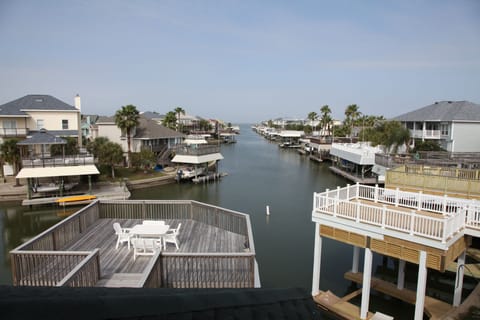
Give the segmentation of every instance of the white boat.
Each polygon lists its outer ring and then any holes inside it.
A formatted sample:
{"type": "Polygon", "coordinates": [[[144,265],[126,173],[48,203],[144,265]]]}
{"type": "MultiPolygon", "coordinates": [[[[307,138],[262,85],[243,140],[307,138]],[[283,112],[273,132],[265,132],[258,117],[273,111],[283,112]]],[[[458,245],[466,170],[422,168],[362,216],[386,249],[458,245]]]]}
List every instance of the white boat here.
{"type": "Polygon", "coordinates": [[[201,167],[194,168],[190,167],[185,167],[187,168],[182,168],[177,171],[177,178],[184,180],[191,179],[203,174],[205,170],[201,167]]]}

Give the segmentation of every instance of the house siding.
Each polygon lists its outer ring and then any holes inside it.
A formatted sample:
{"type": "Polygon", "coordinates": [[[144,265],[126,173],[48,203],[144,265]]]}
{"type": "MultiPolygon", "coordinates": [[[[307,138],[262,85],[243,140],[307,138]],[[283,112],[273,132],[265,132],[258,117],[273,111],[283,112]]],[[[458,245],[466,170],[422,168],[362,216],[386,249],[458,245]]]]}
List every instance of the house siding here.
{"type": "Polygon", "coordinates": [[[454,142],[453,143],[453,149],[447,151],[458,152],[480,152],[480,139],[478,138],[480,135],[480,123],[466,123],[456,122],[452,124],[452,133],[454,142]]]}
{"type": "Polygon", "coordinates": [[[68,120],[68,130],[78,130],[78,120],[80,115],[79,112],[67,112],[57,111],[53,112],[31,111],[27,111],[30,117],[27,121],[27,127],[31,130],[38,130],[37,125],[37,120],[42,119],[44,122],[44,128],[50,131],[63,130],[62,125],[62,120],[68,120]]]}

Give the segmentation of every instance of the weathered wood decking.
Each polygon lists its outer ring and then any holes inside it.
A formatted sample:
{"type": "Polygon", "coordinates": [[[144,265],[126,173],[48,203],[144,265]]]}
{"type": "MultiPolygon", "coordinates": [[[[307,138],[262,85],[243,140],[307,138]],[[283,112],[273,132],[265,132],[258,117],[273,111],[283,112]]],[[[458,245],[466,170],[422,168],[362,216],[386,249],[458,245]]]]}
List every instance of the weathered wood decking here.
{"type": "MultiPolygon", "coordinates": [[[[100,262],[101,274],[100,285],[105,284],[105,280],[115,278],[114,286],[118,283],[123,283],[126,287],[131,282],[141,276],[153,256],[138,256],[134,262],[133,255],[133,249],[128,250],[127,244],[120,245],[118,249],[115,249],[117,238],[112,226],[114,222],[119,222],[122,227],[132,227],[143,222],[139,219],[100,219],[86,231],[84,235],[72,245],[63,249],[66,251],[88,251],[96,248],[100,248],[100,262]]],[[[167,225],[171,227],[177,227],[180,222],[182,225],[178,236],[179,246],[178,251],[174,245],[168,244],[164,251],[169,252],[204,253],[209,252],[243,252],[244,246],[246,240],[244,236],[234,233],[202,223],[191,220],[165,220],[167,225]]]]}

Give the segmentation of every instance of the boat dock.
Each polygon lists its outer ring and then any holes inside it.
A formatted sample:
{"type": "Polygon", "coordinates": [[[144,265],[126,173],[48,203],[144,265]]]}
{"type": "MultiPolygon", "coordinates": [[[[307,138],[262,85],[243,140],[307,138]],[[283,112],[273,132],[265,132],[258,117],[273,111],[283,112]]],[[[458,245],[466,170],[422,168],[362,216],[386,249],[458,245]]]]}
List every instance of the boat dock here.
{"type": "Polygon", "coordinates": [[[192,181],[195,183],[204,183],[212,181],[216,181],[225,176],[229,174],[226,173],[212,173],[202,176],[198,176],[197,178],[193,178],[192,181]]]}
{"type": "Polygon", "coordinates": [[[370,185],[377,184],[377,178],[373,177],[363,178],[359,176],[351,174],[345,171],[333,166],[332,165],[329,169],[336,174],[337,174],[355,183],[358,183],[370,185]]]}

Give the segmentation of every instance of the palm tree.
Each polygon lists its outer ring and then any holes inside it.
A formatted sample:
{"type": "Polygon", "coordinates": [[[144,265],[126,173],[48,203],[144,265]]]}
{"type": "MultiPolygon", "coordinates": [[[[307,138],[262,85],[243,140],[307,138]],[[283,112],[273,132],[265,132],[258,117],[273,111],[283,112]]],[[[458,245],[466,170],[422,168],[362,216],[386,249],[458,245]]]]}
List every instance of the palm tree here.
{"type": "Polygon", "coordinates": [[[356,120],[360,117],[361,113],[360,111],[359,113],[359,108],[356,104],[352,104],[346,107],[345,114],[346,118],[345,119],[345,125],[350,126],[349,130],[350,138],[352,138],[351,133],[352,135],[353,127],[354,125],[356,120]]]}
{"type": "Polygon", "coordinates": [[[181,114],[185,115],[185,111],[184,109],[180,107],[176,107],[174,110],[175,113],[177,117],[176,116],[177,124],[177,131],[179,131],[180,127],[180,118],[181,114]]]}
{"type": "MultiPolygon", "coordinates": [[[[18,139],[12,138],[14,139],[8,139],[3,142],[0,146],[0,151],[2,155],[3,160],[7,162],[12,165],[15,177],[17,175],[19,167],[19,163],[21,159],[20,151],[17,145],[18,139]]],[[[16,181],[16,185],[19,186],[19,182],[17,178],[16,181]]]]}
{"type": "Polygon", "coordinates": [[[122,108],[116,112],[115,117],[115,123],[121,130],[126,132],[127,139],[128,153],[127,161],[128,167],[130,167],[131,151],[131,133],[132,129],[136,127],[139,123],[139,112],[135,106],[130,104],[131,105],[122,106],[122,108]]]}
{"type": "Polygon", "coordinates": [[[313,127],[313,131],[315,131],[316,126],[313,125],[314,121],[316,121],[318,117],[317,113],[315,112],[310,112],[307,117],[311,122],[313,127]]]}
{"type": "Polygon", "coordinates": [[[327,128],[328,135],[330,135],[330,124],[332,120],[331,116],[331,110],[328,105],[323,105],[320,110],[321,114],[321,120],[320,120],[322,127],[322,128],[324,131],[326,126],[327,128]]]}
{"type": "Polygon", "coordinates": [[[162,121],[162,125],[166,127],[171,129],[175,129],[176,125],[177,118],[176,117],[175,112],[171,111],[167,112],[167,113],[162,121]]]}

